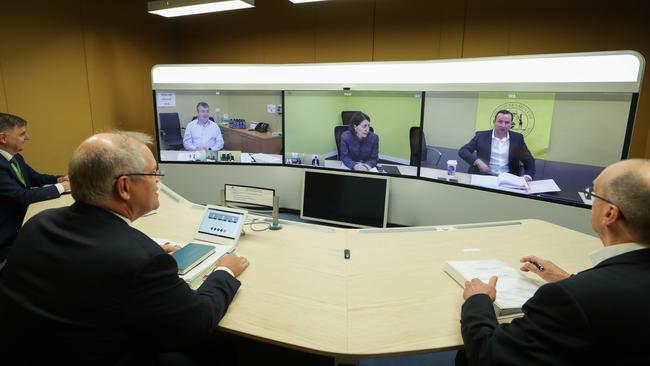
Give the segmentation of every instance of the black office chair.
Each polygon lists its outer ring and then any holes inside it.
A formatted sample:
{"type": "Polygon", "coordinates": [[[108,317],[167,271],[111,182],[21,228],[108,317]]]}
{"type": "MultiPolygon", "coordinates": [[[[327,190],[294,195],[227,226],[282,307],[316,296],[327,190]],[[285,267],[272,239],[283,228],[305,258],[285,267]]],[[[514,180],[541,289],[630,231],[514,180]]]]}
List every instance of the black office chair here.
{"type": "Polygon", "coordinates": [[[341,125],[339,126],[335,126],[334,133],[335,141],[337,149],[337,159],[341,159],[340,145],[341,137],[343,133],[344,132],[350,128],[346,125],[341,125]]]}
{"type": "MultiPolygon", "coordinates": [[[[190,122],[195,120],[199,117],[197,116],[193,116],[191,120],[190,121],[190,122]]],[[[210,121],[215,122],[214,118],[210,116],[209,119],[210,121]]]]}
{"type": "Polygon", "coordinates": [[[160,135],[164,145],[164,149],[171,150],[183,150],[183,138],[181,134],[180,120],[177,112],[172,113],[159,113],[159,119],[160,135]]]}
{"type": "Polygon", "coordinates": [[[437,149],[431,146],[426,146],[426,139],[420,127],[414,126],[409,129],[410,152],[411,150],[410,159],[410,166],[417,166],[420,164],[425,167],[423,163],[428,161],[429,151],[431,151],[435,160],[433,167],[437,168],[443,154],[437,149]]]}
{"type": "Polygon", "coordinates": [[[354,114],[360,112],[358,111],[342,111],[341,114],[342,125],[349,125],[350,123],[350,119],[354,114]]]}

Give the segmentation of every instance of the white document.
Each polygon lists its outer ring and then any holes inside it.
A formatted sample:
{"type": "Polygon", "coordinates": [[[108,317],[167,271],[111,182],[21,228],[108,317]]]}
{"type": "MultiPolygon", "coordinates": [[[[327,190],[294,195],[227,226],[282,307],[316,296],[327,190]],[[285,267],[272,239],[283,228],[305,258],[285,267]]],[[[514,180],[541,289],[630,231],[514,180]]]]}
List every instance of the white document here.
{"type": "Polygon", "coordinates": [[[504,262],[499,260],[492,259],[490,260],[480,260],[448,261],[444,269],[451,277],[463,287],[465,281],[477,278],[487,283],[492,276],[498,276],[496,289],[497,295],[494,305],[497,316],[504,316],[522,312],[521,308],[525,302],[533,296],[539,286],[535,281],[525,276],[515,269],[511,267],[504,262]]]}
{"type": "Polygon", "coordinates": [[[562,191],[557,185],[553,179],[547,179],[543,180],[532,181],[528,182],[529,189],[528,193],[535,194],[533,193],[556,192],[562,191]]]}
{"type": "Polygon", "coordinates": [[[528,185],[524,177],[517,176],[509,173],[500,173],[497,177],[497,183],[500,187],[516,189],[524,190],[528,190],[528,185]]]}

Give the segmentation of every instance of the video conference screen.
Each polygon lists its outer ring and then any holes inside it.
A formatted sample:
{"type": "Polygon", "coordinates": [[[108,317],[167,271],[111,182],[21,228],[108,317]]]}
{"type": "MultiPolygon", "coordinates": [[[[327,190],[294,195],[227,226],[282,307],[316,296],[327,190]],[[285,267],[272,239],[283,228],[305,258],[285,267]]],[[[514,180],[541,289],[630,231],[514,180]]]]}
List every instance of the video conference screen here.
{"type": "Polygon", "coordinates": [[[159,137],[160,162],[205,162],[282,164],[282,91],[228,91],[206,90],[155,90],[157,129],[159,137]]]}
{"type": "Polygon", "coordinates": [[[626,134],[631,128],[630,118],[633,95],[628,93],[540,93],[466,92],[426,92],[423,131],[429,153],[429,158],[421,162],[420,177],[443,180],[498,190],[538,196],[551,200],[590,204],[582,193],[605,167],[627,156],[626,134]]]}
{"type": "Polygon", "coordinates": [[[274,164],[427,179],[511,194],[534,196],[556,202],[591,205],[582,193],[605,167],[627,156],[637,94],[632,93],[568,92],[484,92],[316,90],[312,91],[283,90],[269,91],[241,90],[154,90],[160,162],[179,162],[255,164],[274,164]]]}
{"type": "Polygon", "coordinates": [[[412,128],[420,129],[422,106],[422,92],[343,91],[285,91],[285,163],[289,164],[364,172],[411,176],[417,176],[417,164],[412,161],[410,135],[412,128]]]}

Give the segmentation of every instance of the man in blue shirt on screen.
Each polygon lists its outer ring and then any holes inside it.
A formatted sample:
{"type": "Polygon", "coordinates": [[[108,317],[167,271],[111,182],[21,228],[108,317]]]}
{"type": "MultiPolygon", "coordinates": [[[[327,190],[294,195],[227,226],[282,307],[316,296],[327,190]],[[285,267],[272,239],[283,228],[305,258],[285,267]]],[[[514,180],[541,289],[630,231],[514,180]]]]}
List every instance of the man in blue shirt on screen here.
{"type": "Polygon", "coordinates": [[[608,167],[596,178],[592,189],[585,189],[585,195],[594,199],[591,214],[591,225],[605,247],[589,255],[595,266],[572,276],[552,262],[533,256],[525,256],[521,260],[524,264],[520,270],[533,272],[547,281],[522,307],[524,315],[508,324],[498,324],[492,304],[495,299],[497,278],[493,276],[487,284],[476,278],[465,283],[464,297],[465,301],[461,311],[461,329],[465,350],[458,353],[456,365],[650,365],[648,326],[650,322],[650,219],[650,160],[634,159],[616,163],[608,167]]]}
{"type": "Polygon", "coordinates": [[[468,173],[473,174],[496,175],[503,173],[509,173],[519,176],[523,175],[527,181],[533,180],[535,172],[535,161],[525,142],[522,134],[510,131],[514,115],[508,110],[501,110],[496,113],[493,123],[493,130],[478,131],[471,141],[459,149],[458,155],[470,165],[468,173]],[[520,166],[523,165],[523,172],[520,166]]]}
{"type": "Polygon", "coordinates": [[[224,148],[224,141],[219,127],[215,122],[210,120],[209,111],[209,105],[205,102],[199,102],[196,107],[197,117],[186,126],[183,142],[185,150],[192,151],[201,151],[205,150],[218,151],[224,148]]]}

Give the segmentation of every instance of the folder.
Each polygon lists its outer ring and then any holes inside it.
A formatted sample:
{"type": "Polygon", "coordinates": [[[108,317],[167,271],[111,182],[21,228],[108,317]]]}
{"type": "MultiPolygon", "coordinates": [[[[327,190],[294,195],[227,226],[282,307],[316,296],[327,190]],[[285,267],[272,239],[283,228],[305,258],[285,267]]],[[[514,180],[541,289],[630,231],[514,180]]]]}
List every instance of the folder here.
{"type": "Polygon", "coordinates": [[[193,243],[189,243],[179,250],[171,254],[174,259],[176,260],[178,268],[178,273],[182,275],[188,272],[204,260],[214,252],[215,252],[215,247],[207,244],[193,243]]]}

